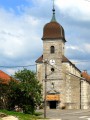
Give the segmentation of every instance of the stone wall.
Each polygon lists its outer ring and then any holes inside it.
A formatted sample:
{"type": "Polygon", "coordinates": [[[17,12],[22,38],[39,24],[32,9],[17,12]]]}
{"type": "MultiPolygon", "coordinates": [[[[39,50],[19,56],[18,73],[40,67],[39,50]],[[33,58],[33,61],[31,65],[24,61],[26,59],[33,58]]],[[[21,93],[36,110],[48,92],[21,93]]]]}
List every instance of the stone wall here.
{"type": "MultiPolygon", "coordinates": [[[[81,100],[80,96],[81,92],[80,94],[80,80],[79,76],[73,75],[75,74],[69,74],[72,73],[68,67],[69,64],[65,64],[67,63],[63,64],[63,82],[64,80],[63,84],[64,82],[63,89],[64,94],[63,92],[64,98],[64,104],[65,104],[67,109],[79,109],[80,107],[80,98],[81,100]]],[[[75,67],[74,69],[76,70],[75,67]]]]}
{"type": "Polygon", "coordinates": [[[82,95],[81,102],[81,108],[84,109],[90,109],[90,85],[86,80],[82,80],[81,83],[81,97],[82,95]]]}

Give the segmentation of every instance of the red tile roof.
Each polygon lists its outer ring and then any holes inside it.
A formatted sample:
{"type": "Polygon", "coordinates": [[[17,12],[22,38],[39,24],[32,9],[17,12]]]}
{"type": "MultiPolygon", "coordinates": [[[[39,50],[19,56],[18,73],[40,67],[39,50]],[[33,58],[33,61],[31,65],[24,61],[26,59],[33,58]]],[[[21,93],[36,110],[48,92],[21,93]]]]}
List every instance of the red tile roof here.
{"type": "Polygon", "coordinates": [[[12,76],[10,76],[4,72],[0,70],[0,79],[3,81],[1,82],[6,84],[10,81],[11,77],[12,76]]]}
{"type": "Polygon", "coordinates": [[[83,78],[85,78],[89,83],[90,81],[90,75],[86,72],[88,71],[83,71],[81,74],[83,78]]]}

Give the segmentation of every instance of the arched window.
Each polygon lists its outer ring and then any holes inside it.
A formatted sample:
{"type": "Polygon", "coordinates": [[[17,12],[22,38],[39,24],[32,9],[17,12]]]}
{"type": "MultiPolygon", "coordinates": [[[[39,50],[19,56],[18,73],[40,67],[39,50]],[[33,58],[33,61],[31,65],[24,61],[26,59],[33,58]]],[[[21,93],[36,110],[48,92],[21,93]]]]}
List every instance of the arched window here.
{"type": "Polygon", "coordinates": [[[50,48],[50,53],[55,53],[55,48],[56,47],[52,46],[50,48]]]}
{"type": "Polygon", "coordinates": [[[54,68],[51,68],[51,71],[54,72],[55,71],[54,68]]]}

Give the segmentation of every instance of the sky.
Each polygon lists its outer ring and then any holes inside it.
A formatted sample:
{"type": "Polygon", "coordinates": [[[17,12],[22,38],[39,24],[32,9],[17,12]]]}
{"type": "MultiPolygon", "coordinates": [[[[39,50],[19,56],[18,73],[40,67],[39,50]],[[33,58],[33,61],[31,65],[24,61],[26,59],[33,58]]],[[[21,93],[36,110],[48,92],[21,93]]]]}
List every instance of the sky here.
{"type": "MultiPolygon", "coordinates": [[[[50,22],[50,21],[52,17],[52,8],[53,4],[52,0],[0,0],[0,69],[9,74],[14,74],[15,71],[25,68],[35,70],[36,66],[35,65],[35,61],[38,57],[42,55],[43,49],[43,43],[41,39],[43,34],[43,28],[46,23],[50,22]],[[16,67],[17,66],[24,66],[22,67],[16,67]],[[13,69],[12,66],[15,66],[13,69]]],[[[86,70],[90,75],[90,1],[88,0],[55,0],[56,19],[58,23],[63,26],[65,33],[66,42],[65,47],[65,56],[75,64],[81,71],[86,70]]]]}

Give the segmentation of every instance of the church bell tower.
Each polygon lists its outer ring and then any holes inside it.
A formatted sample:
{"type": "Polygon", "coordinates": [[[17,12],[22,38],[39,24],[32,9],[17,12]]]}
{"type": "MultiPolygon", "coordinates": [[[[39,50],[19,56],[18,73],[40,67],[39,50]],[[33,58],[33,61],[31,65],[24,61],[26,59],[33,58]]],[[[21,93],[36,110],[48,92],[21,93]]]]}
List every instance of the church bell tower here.
{"type": "Polygon", "coordinates": [[[62,73],[63,75],[62,66],[62,58],[64,54],[64,46],[66,41],[65,38],[64,30],[62,26],[57,22],[55,15],[55,8],[53,3],[53,7],[52,12],[53,12],[51,21],[49,23],[45,24],[44,28],[43,29],[43,35],[42,39],[43,43],[43,55],[39,58],[36,60],[37,66],[37,76],[41,83],[42,83],[43,87],[43,98],[45,98],[45,66],[44,61],[47,60],[47,68],[46,73],[47,71],[46,92],[46,96],[47,106],[52,109],[53,108],[59,108],[60,106],[61,101],[63,104],[63,98],[61,97],[62,95],[63,87],[62,83],[63,85],[63,80],[62,73]]]}
{"type": "MultiPolygon", "coordinates": [[[[47,91],[46,89],[47,93],[47,97],[46,98],[50,108],[57,107],[59,107],[59,104],[62,100],[61,96],[60,98],[62,91],[62,84],[63,80],[62,75],[63,74],[62,67],[62,57],[64,54],[64,46],[66,41],[65,38],[64,30],[62,26],[58,23],[55,17],[55,9],[53,4],[53,13],[51,21],[44,26],[43,31],[43,38],[42,36],[43,44],[43,61],[46,60],[47,60],[47,91]]],[[[43,68],[43,70],[45,74],[45,70],[43,68]]]]}

